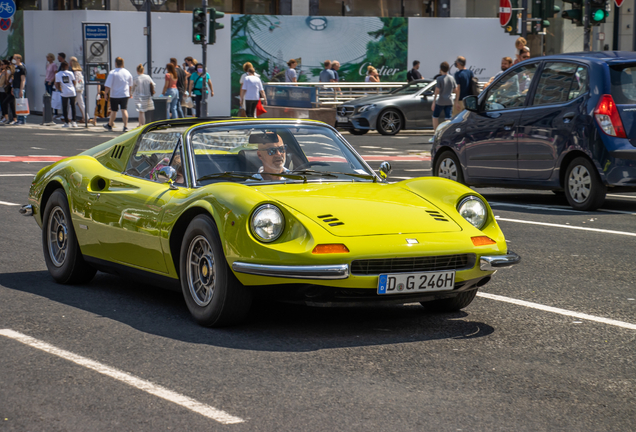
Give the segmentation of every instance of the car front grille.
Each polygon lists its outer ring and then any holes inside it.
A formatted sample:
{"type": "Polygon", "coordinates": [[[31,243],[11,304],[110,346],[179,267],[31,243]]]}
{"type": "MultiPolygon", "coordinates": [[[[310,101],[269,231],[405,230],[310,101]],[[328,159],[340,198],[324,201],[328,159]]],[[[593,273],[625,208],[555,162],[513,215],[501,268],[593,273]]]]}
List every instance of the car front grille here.
{"type": "Polygon", "coordinates": [[[404,273],[430,271],[459,270],[473,268],[477,259],[475,254],[457,254],[455,255],[432,256],[418,257],[357,260],[352,261],[351,268],[352,275],[377,275],[387,273],[404,273]]]}
{"type": "Polygon", "coordinates": [[[355,107],[353,106],[346,106],[342,105],[337,108],[337,115],[342,116],[350,116],[354,113],[355,107]]]}

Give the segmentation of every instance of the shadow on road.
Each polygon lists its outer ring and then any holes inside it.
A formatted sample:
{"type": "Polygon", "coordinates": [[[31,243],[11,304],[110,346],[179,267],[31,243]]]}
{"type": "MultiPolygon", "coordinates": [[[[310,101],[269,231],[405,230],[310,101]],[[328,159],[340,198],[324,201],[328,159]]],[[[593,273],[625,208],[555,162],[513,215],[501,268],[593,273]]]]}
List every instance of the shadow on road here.
{"type": "Polygon", "coordinates": [[[462,312],[443,314],[429,314],[418,304],[400,306],[365,308],[318,308],[278,303],[271,303],[256,306],[248,322],[240,326],[220,329],[206,329],[193,322],[180,293],[127,281],[115,276],[99,273],[90,284],[79,286],[57,285],[45,271],[28,272],[0,274],[0,285],[14,290],[32,294],[123,323],[140,331],[176,340],[244,350],[287,352],[304,352],[322,349],[393,344],[443,339],[467,339],[488,336],[494,332],[494,328],[484,323],[467,320],[469,314],[462,312]]]}

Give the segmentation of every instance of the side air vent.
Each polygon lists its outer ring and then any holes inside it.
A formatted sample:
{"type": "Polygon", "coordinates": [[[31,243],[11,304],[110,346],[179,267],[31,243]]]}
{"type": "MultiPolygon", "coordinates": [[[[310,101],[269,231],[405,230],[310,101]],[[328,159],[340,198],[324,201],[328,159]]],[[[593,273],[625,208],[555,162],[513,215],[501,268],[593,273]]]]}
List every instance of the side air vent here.
{"type": "Polygon", "coordinates": [[[448,222],[448,219],[443,215],[440,212],[436,211],[427,210],[426,212],[430,214],[435,220],[440,221],[448,222]]]}
{"type": "Polygon", "coordinates": [[[111,154],[111,158],[118,159],[120,159],[122,155],[125,148],[124,146],[120,145],[115,145],[113,149],[111,154]]]}
{"type": "Polygon", "coordinates": [[[344,223],[339,221],[339,219],[334,217],[330,214],[325,214],[327,215],[321,215],[317,216],[317,217],[330,226],[337,226],[344,225],[344,223]]]}

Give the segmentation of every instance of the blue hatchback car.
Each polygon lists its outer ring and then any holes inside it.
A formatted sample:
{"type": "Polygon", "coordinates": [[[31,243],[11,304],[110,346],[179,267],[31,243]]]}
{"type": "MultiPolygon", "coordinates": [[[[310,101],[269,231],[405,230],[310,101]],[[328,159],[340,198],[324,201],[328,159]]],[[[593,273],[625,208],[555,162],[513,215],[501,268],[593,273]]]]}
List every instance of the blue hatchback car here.
{"type": "Polygon", "coordinates": [[[572,207],[581,210],[595,210],[603,204],[607,191],[636,191],[636,52],[585,52],[548,56],[528,60],[514,66],[501,75],[478,96],[469,96],[464,99],[465,110],[452,120],[441,125],[435,133],[432,151],[434,175],[452,179],[467,185],[543,189],[563,191],[572,207]]]}

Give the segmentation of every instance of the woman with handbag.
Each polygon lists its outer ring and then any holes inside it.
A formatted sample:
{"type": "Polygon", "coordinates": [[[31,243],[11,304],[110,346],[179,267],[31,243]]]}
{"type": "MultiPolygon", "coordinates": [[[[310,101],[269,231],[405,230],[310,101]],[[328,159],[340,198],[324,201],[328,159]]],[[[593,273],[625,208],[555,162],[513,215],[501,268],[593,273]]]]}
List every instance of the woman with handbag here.
{"type": "Polygon", "coordinates": [[[266,106],[267,102],[262,82],[259,77],[255,76],[255,71],[253,67],[250,67],[247,72],[248,74],[245,78],[240,93],[240,102],[242,106],[245,103],[247,117],[256,117],[255,113],[258,102],[262,99],[263,100],[262,104],[266,106]]]}
{"type": "MultiPolygon", "coordinates": [[[[82,69],[76,57],[71,57],[70,62],[71,70],[75,76],[76,102],[82,116],[81,122],[84,123],[86,122],[86,117],[88,114],[85,108],[84,97],[85,84],[82,69]]],[[[96,127],[96,119],[91,119],[88,115],[88,123],[92,123],[96,127]]]]}
{"type": "Polygon", "coordinates": [[[184,113],[180,112],[180,104],[178,88],[177,89],[178,75],[175,67],[171,62],[166,65],[165,83],[164,88],[162,92],[163,96],[167,96],[171,97],[169,110],[171,114],[171,118],[174,119],[179,118],[180,114],[182,118],[184,113]]]}
{"type": "Polygon", "coordinates": [[[144,74],[144,66],[140,63],[137,67],[137,76],[134,80],[133,85],[133,97],[138,113],[138,126],[143,126],[146,122],[145,113],[154,110],[154,104],[152,97],[155,92],[154,88],[155,84],[149,75],[144,74]]]}
{"type": "Polygon", "coordinates": [[[196,64],[196,73],[191,75],[190,78],[189,88],[190,94],[194,94],[195,98],[196,112],[197,117],[201,118],[203,115],[201,108],[201,103],[204,97],[207,97],[208,92],[206,87],[209,87],[209,93],[210,97],[215,96],[209,74],[205,70],[204,65],[200,64],[196,64]]]}

